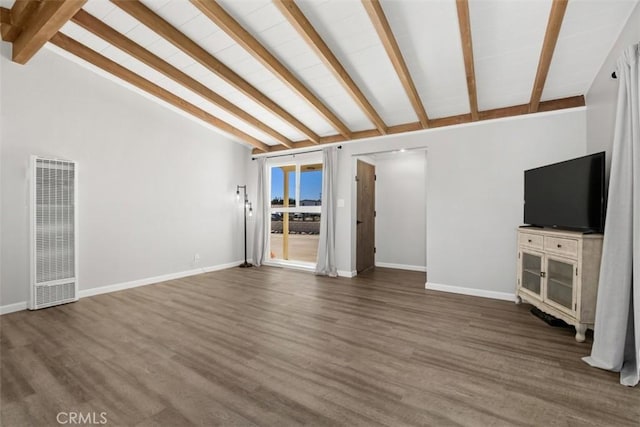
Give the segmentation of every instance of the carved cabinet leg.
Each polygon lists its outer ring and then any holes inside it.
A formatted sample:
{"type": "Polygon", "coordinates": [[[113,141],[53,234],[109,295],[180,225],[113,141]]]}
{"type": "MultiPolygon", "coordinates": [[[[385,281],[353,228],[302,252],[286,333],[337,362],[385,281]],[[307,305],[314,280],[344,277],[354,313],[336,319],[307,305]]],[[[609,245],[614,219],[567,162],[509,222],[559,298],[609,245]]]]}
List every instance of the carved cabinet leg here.
{"type": "Polygon", "coordinates": [[[576,331],[575,340],[578,342],[584,342],[586,338],[585,333],[586,335],[587,325],[585,324],[579,324],[575,326],[576,331]]]}
{"type": "Polygon", "coordinates": [[[522,298],[520,296],[516,296],[515,300],[515,304],[518,305],[522,303],[522,298]]]}

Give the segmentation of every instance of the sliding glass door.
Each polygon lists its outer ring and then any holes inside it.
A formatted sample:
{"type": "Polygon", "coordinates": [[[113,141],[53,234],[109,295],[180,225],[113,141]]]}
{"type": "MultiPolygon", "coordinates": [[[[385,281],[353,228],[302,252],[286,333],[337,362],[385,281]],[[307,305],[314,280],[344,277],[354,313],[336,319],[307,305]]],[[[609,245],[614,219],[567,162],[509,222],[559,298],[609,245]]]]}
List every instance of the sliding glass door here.
{"type": "Polygon", "coordinates": [[[274,262],[304,264],[312,265],[316,263],[321,213],[322,167],[322,163],[315,159],[307,159],[307,161],[292,161],[285,164],[281,163],[270,165],[269,180],[271,199],[270,232],[270,248],[269,259],[274,262]]]}

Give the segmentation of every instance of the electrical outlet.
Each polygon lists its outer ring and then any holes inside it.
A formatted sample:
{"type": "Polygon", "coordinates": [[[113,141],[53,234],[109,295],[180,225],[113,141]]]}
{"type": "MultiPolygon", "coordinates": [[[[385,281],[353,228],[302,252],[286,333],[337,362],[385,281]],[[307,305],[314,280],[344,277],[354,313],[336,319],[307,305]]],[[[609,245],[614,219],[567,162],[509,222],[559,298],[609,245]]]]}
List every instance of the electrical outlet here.
{"type": "Polygon", "coordinates": [[[195,265],[199,263],[200,261],[200,257],[199,253],[195,253],[197,254],[194,254],[193,259],[193,264],[195,265]]]}

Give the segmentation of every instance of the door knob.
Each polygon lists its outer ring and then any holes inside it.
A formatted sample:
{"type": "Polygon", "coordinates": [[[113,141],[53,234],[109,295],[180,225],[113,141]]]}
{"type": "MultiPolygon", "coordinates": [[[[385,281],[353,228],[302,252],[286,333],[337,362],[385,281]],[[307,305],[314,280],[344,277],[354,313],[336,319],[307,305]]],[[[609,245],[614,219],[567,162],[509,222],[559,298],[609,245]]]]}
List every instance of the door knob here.
{"type": "Polygon", "coordinates": [[[364,221],[357,220],[356,223],[358,225],[359,225],[364,221]]]}

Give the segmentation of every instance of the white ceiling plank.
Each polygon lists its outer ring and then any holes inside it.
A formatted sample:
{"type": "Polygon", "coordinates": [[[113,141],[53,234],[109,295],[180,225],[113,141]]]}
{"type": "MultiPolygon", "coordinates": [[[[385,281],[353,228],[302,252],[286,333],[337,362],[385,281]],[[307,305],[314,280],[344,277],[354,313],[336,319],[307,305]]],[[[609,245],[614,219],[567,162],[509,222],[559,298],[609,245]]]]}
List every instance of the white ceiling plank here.
{"type": "Polygon", "coordinates": [[[125,34],[133,30],[136,26],[141,25],[138,21],[119,8],[116,7],[103,18],[101,20],[113,28],[120,33],[125,34]]]}
{"type": "Polygon", "coordinates": [[[305,135],[259,105],[245,95],[237,91],[232,91],[225,96],[228,100],[246,111],[250,111],[253,116],[264,123],[268,123],[274,129],[286,137],[290,140],[295,141],[306,139],[305,135]]]}
{"type": "Polygon", "coordinates": [[[235,45],[235,41],[234,41],[223,31],[219,29],[207,37],[199,41],[199,45],[207,51],[213,55],[220,51],[235,45]]]}
{"type": "MultiPolygon", "coordinates": [[[[403,94],[402,85],[366,12],[360,2],[346,2],[331,0],[320,2],[305,0],[296,3],[317,32],[382,119],[387,126],[416,121],[417,118],[409,101],[403,94]]],[[[318,65],[307,68],[299,67],[299,73],[308,81],[322,81],[326,75],[323,71],[326,67],[320,61],[318,65]]],[[[354,101],[354,112],[356,107],[361,116],[357,125],[359,130],[370,129],[375,127],[354,101]]],[[[337,98],[335,102],[340,102],[337,98]]]]}
{"type": "MultiPolygon", "coordinates": [[[[187,1],[183,0],[171,0],[154,11],[158,15],[167,20],[171,19],[171,23],[176,27],[179,28],[200,15],[199,11],[187,1]]],[[[154,1],[155,0],[140,0],[144,5],[150,8],[154,1]]]]}
{"type": "Polygon", "coordinates": [[[623,26],[637,2],[628,0],[612,0],[607,2],[588,0],[570,0],[567,9],[554,54],[550,66],[546,84],[542,94],[542,101],[564,97],[569,93],[574,93],[586,94],[607,55],[616,41],[623,26]]]}
{"type": "MultiPolygon", "coordinates": [[[[123,63],[128,57],[126,53],[113,46],[110,46],[100,51],[100,54],[121,65],[123,65],[123,63]]],[[[97,50],[91,44],[86,42],[86,39],[81,38],[76,40],[81,42],[92,49],[97,50]]]]}
{"type": "MultiPolygon", "coordinates": [[[[327,88],[319,87],[317,83],[306,81],[303,74],[298,69],[299,65],[289,51],[277,48],[288,40],[297,42],[301,44],[301,49],[305,49],[315,55],[318,62],[322,61],[289,23],[275,5],[269,1],[262,7],[246,16],[241,13],[242,2],[221,2],[220,9],[228,7],[225,12],[242,27],[248,32],[247,36],[257,41],[259,54],[250,47],[248,51],[261,63],[289,87],[296,96],[300,96],[314,108],[323,119],[331,121],[334,128],[345,136],[351,131],[369,127],[372,125],[348,93],[344,89],[341,99],[335,99],[333,103],[328,103],[325,92],[327,88]],[[283,65],[274,66],[270,65],[276,62],[283,65]]],[[[326,73],[334,78],[331,70],[325,67],[326,73]]],[[[219,55],[226,54],[227,50],[218,53],[219,55]]],[[[214,7],[215,3],[203,7],[214,7]]],[[[251,45],[242,44],[244,49],[251,45]]]]}
{"type": "Polygon", "coordinates": [[[234,44],[225,49],[218,51],[215,56],[218,59],[227,65],[233,68],[235,67],[237,63],[245,61],[252,58],[240,45],[234,44]]]}
{"type": "Polygon", "coordinates": [[[99,52],[111,47],[109,43],[98,37],[82,29],[82,28],[70,21],[68,21],[61,29],[60,31],[69,36],[89,46],[93,49],[99,52]]]}
{"type": "MultiPolygon", "coordinates": [[[[211,35],[198,42],[200,46],[254,86],[263,90],[246,76],[253,76],[266,74],[277,80],[265,67],[237,44],[213,23],[210,24],[215,30],[211,35]]],[[[156,11],[160,16],[173,26],[185,29],[197,21],[195,16],[188,19],[194,10],[198,16],[200,13],[191,3],[184,1],[172,1],[156,11]],[[170,8],[176,7],[181,4],[190,11],[178,13],[174,15],[167,12],[170,8]]],[[[280,82],[279,90],[283,89],[287,91],[286,95],[279,94],[279,99],[283,100],[287,106],[283,105],[277,100],[272,100],[292,114],[297,115],[299,111],[307,111],[309,107],[302,107],[303,102],[297,94],[287,87],[284,83],[280,82]]],[[[208,72],[199,75],[193,74],[202,72],[202,68],[176,54],[164,59],[182,71],[199,80],[212,72],[208,72]]],[[[313,116],[307,116],[305,112],[303,123],[317,133],[316,128],[323,130],[327,128],[327,122],[315,112],[313,116]]],[[[142,0],[145,5],[150,6],[153,2],[149,0],[142,0]]],[[[280,16],[279,20],[284,20],[284,17],[280,16]]],[[[252,110],[247,113],[253,114],[252,110]]]]}
{"type": "Polygon", "coordinates": [[[194,41],[198,42],[209,37],[220,30],[214,25],[213,26],[211,22],[208,18],[203,15],[197,15],[196,17],[188,21],[184,24],[178,28],[181,32],[194,41]]]}
{"type": "Polygon", "coordinates": [[[168,4],[171,0],[153,0],[146,3],[147,7],[148,7],[155,12],[159,10],[168,4]]]}
{"type": "Polygon", "coordinates": [[[551,0],[525,0],[509,2],[500,0],[488,0],[480,2],[470,2],[470,16],[473,39],[478,100],[479,110],[486,110],[528,103],[533,87],[551,6],[551,0]],[[514,94],[528,93],[528,95],[514,101],[514,94]]]}
{"type": "MultiPolygon", "coordinates": [[[[552,0],[469,0],[478,103],[480,111],[529,103],[552,0]]],[[[469,104],[455,0],[380,0],[382,6],[428,116],[435,119],[469,113],[469,104]]],[[[357,0],[296,0],[297,5],[388,126],[417,122],[416,115],[389,58],[361,2],[357,0]]],[[[542,95],[544,101],[586,94],[638,0],[570,0],[563,22],[542,95]]],[[[331,71],[270,0],[219,0],[220,4],[353,131],[374,129],[373,124],[331,71]]],[[[146,5],[319,135],[334,136],[336,129],[306,101],[186,0],[140,0],[146,5]]],[[[291,140],[307,140],[303,133],[263,107],[107,0],[88,0],[83,9],[133,40],[291,140]]],[[[278,144],[272,138],[167,78],[82,28],[69,23],[61,31],[122,65],[267,144],[278,144]]],[[[11,8],[15,0],[0,0],[0,6],[11,8]]]]}
{"type": "Polygon", "coordinates": [[[292,41],[292,34],[290,30],[291,28],[289,23],[285,21],[286,22],[281,22],[264,30],[259,33],[260,38],[269,41],[269,46],[271,49],[275,49],[281,46],[285,43],[292,41]]]}
{"type": "Polygon", "coordinates": [[[102,20],[117,7],[108,0],[88,0],[83,7],[84,10],[100,20],[102,20]]]}
{"type": "Polygon", "coordinates": [[[161,38],[154,32],[145,26],[141,24],[125,34],[128,38],[134,41],[138,44],[146,48],[161,38]]]}
{"type": "MultiPolygon", "coordinates": [[[[344,89],[340,87],[341,94],[331,93],[333,89],[325,85],[321,85],[318,80],[308,80],[304,70],[319,64],[324,73],[331,82],[331,86],[340,85],[332,73],[322,62],[312,49],[300,36],[276,7],[269,1],[265,1],[262,6],[247,15],[243,15],[245,8],[244,2],[225,1],[219,3],[245,28],[295,76],[301,80],[321,102],[328,106],[346,125],[351,131],[370,129],[373,125],[351,97],[344,89]],[[298,61],[303,54],[303,61],[298,61]]],[[[248,79],[257,77],[260,81],[260,87],[273,83],[262,76],[257,68],[245,74],[238,67],[238,72],[248,79]]],[[[226,50],[217,53],[220,59],[232,67],[239,59],[226,50]]],[[[308,124],[314,131],[318,125],[325,129],[326,120],[318,115],[318,120],[313,120],[317,125],[308,124]]],[[[291,110],[286,108],[291,111],[299,112],[298,108],[291,110]]],[[[265,72],[271,72],[264,67],[265,72]]],[[[299,96],[293,92],[293,96],[299,96]]]]}
{"type": "Polygon", "coordinates": [[[241,1],[231,0],[223,0],[217,2],[221,5],[230,13],[248,30],[253,34],[259,33],[276,25],[283,23],[286,20],[281,15],[273,12],[273,6],[270,0],[241,1]]]}
{"type": "Polygon", "coordinates": [[[172,44],[168,42],[163,38],[159,38],[148,46],[147,45],[147,49],[156,55],[161,58],[166,58],[175,54],[180,50],[172,44]]]}
{"type": "Polygon", "coordinates": [[[464,62],[462,51],[456,6],[454,1],[406,2],[384,1],[382,5],[392,28],[425,109],[431,119],[461,114],[469,112],[469,105],[464,62]]]}

